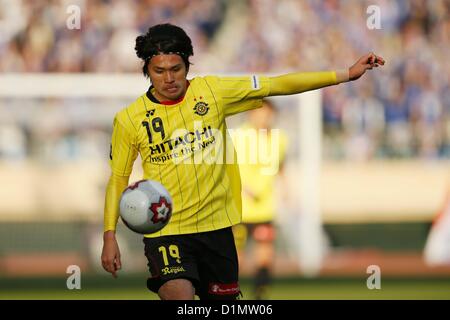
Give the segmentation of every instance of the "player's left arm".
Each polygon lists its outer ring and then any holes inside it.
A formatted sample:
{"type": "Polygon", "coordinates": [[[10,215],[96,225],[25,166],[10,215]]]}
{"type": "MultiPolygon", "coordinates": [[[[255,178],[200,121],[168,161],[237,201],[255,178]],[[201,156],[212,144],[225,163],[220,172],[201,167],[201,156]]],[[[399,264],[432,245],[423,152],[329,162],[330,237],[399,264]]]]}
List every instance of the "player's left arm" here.
{"type": "Polygon", "coordinates": [[[349,69],[334,71],[313,72],[293,73],[269,78],[270,82],[270,87],[269,96],[284,95],[296,94],[299,93],[345,82],[359,79],[366,71],[385,64],[385,60],[380,56],[378,56],[373,53],[368,53],[357,60],[349,69]]]}
{"type": "Polygon", "coordinates": [[[128,184],[133,165],[138,153],[136,146],[134,135],[130,131],[121,121],[120,115],[116,115],[113,125],[113,132],[112,136],[110,157],[111,175],[108,182],[106,190],[104,212],[104,223],[103,246],[101,258],[102,265],[104,269],[115,277],[117,277],[117,272],[121,267],[120,249],[115,236],[115,231],[119,216],[119,202],[121,194],[128,184]]]}

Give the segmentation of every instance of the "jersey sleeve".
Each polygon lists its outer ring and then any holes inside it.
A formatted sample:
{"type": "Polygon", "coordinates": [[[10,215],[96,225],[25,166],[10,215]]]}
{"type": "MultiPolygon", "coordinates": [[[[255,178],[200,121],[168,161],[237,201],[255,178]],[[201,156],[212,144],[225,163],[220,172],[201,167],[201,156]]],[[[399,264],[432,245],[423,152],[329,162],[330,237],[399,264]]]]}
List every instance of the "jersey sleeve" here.
{"type": "Polygon", "coordinates": [[[234,77],[219,77],[217,82],[218,90],[222,99],[224,112],[225,116],[230,116],[242,112],[260,107],[262,104],[262,99],[268,96],[270,91],[270,82],[268,77],[266,77],[255,75],[248,75],[250,76],[234,77]]]}
{"type": "Polygon", "coordinates": [[[132,128],[128,128],[126,121],[121,120],[120,114],[117,114],[114,119],[113,126],[113,130],[110,149],[110,155],[109,164],[114,175],[121,176],[130,176],[133,166],[138,154],[138,149],[135,142],[136,138],[132,128]]]}
{"type": "Polygon", "coordinates": [[[112,173],[107,186],[105,199],[104,214],[104,231],[115,230],[119,215],[119,201],[121,194],[126,187],[133,167],[133,165],[138,153],[138,149],[135,140],[134,129],[131,122],[121,119],[122,113],[117,113],[113,122],[113,129],[111,141],[109,161],[112,173]]]}
{"type": "Polygon", "coordinates": [[[296,94],[329,86],[338,84],[347,80],[343,77],[338,77],[336,71],[323,71],[319,72],[302,72],[286,74],[279,76],[269,78],[270,82],[270,90],[269,95],[271,96],[296,94]]]}
{"type": "Polygon", "coordinates": [[[115,230],[119,216],[119,203],[121,195],[123,191],[127,186],[129,181],[129,177],[121,176],[117,176],[112,174],[108,182],[106,190],[104,210],[104,231],[115,230]]]}

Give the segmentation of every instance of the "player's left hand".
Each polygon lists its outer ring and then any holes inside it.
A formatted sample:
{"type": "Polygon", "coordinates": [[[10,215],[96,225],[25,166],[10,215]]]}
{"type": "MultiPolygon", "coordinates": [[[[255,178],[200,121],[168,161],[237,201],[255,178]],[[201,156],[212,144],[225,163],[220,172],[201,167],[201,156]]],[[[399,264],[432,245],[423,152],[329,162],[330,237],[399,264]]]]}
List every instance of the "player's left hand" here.
{"type": "Polygon", "coordinates": [[[366,70],[370,70],[379,66],[385,64],[385,60],[380,56],[376,55],[372,52],[365,55],[358,59],[358,60],[354,65],[349,68],[349,80],[356,80],[360,78],[366,71],[366,70]]]}

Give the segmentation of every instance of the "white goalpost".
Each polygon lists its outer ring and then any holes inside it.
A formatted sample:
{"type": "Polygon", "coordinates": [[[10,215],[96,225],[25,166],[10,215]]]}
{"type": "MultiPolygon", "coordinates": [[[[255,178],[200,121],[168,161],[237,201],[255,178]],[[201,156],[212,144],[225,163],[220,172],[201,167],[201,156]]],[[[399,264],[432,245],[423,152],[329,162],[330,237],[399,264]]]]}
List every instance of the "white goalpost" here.
{"type": "Polygon", "coordinates": [[[299,148],[301,152],[299,159],[300,168],[297,179],[300,181],[299,206],[300,213],[298,231],[299,229],[299,265],[303,273],[307,276],[313,276],[317,275],[321,267],[324,254],[324,247],[322,243],[322,225],[320,199],[320,182],[322,151],[322,102],[320,90],[316,90],[298,95],[299,120],[300,132],[299,148]]]}

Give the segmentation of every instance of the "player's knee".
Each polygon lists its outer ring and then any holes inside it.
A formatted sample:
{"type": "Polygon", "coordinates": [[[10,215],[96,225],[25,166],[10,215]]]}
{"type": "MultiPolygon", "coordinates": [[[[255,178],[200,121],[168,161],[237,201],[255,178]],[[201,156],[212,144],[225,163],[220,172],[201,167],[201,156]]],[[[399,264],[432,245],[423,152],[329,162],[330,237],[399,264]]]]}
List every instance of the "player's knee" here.
{"type": "Polygon", "coordinates": [[[257,226],[256,226],[253,232],[253,237],[257,242],[264,243],[270,243],[274,241],[276,235],[275,232],[275,228],[270,224],[261,224],[257,226]]]}
{"type": "Polygon", "coordinates": [[[195,290],[190,280],[184,279],[173,279],[175,280],[170,280],[166,282],[159,288],[158,293],[161,300],[193,300],[194,298],[195,290]]]}

